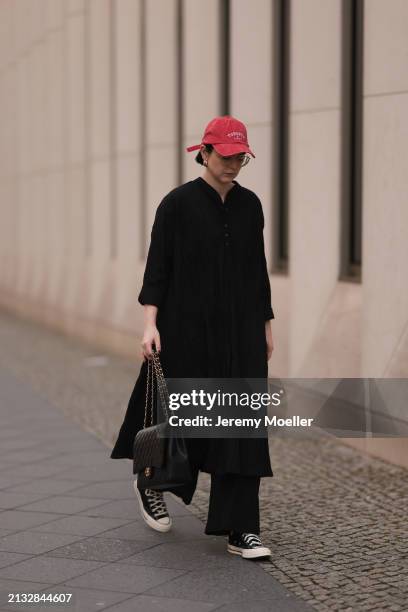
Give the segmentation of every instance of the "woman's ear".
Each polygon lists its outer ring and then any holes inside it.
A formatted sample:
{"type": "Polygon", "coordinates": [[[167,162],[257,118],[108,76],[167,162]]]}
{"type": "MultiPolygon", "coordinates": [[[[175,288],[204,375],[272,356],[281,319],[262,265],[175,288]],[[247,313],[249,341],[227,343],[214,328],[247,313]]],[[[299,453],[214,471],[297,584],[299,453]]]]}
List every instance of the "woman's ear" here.
{"type": "Polygon", "coordinates": [[[202,145],[200,149],[200,153],[202,158],[203,164],[205,166],[207,166],[207,159],[208,153],[207,153],[205,145],[202,145]]]}

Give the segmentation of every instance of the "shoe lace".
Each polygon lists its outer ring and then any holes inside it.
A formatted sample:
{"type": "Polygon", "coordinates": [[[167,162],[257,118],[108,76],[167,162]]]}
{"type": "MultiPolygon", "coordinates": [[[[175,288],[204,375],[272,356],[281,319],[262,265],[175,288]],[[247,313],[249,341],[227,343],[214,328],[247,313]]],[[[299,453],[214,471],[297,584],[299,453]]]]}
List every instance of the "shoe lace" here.
{"type": "Polygon", "coordinates": [[[145,489],[145,493],[148,499],[150,508],[155,515],[161,514],[168,515],[167,511],[167,507],[163,497],[163,492],[149,489],[145,489]]]}
{"type": "Polygon", "coordinates": [[[243,541],[247,544],[253,546],[262,546],[262,542],[257,534],[247,533],[242,533],[241,536],[243,541]]]}

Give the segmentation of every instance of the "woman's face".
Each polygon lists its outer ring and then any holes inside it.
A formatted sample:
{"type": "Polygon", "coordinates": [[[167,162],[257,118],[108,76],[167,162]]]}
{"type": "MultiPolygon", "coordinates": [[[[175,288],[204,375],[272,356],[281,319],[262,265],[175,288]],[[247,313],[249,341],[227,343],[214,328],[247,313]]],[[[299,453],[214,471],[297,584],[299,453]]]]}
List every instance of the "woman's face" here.
{"type": "Polygon", "coordinates": [[[235,179],[241,169],[243,160],[245,159],[245,153],[242,153],[228,157],[224,157],[217,153],[215,149],[208,153],[203,145],[201,152],[204,161],[207,161],[206,167],[208,171],[213,177],[213,178],[222,183],[228,183],[235,179]]]}

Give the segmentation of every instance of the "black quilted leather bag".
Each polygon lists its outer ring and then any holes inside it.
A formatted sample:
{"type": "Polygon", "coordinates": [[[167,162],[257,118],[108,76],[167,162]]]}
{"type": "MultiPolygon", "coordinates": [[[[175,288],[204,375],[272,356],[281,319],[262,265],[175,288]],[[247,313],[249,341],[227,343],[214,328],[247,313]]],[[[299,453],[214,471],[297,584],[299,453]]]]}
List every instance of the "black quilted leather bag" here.
{"type": "Polygon", "coordinates": [[[148,363],[148,369],[146,395],[144,428],[136,434],[133,447],[133,474],[138,473],[137,486],[141,489],[154,489],[158,490],[183,486],[192,479],[186,444],[183,438],[172,436],[171,427],[168,422],[167,406],[168,402],[168,392],[157,351],[153,348],[153,357],[148,363]],[[156,375],[156,382],[165,416],[165,421],[153,425],[154,387],[153,370],[156,375]],[[149,382],[151,378],[150,393],[151,402],[150,419],[151,426],[146,427],[147,419],[149,392],[149,382]]]}
{"type": "Polygon", "coordinates": [[[164,428],[166,424],[162,423],[163,424],[150,426],[141,430],[136,434],[133,447],[133,453],[134,457],[133,464],[133,473],[136,474],[148,468],[161,468],[164,463],[164,457],[166,438],[159,435],[159,430],[164,428]]]}

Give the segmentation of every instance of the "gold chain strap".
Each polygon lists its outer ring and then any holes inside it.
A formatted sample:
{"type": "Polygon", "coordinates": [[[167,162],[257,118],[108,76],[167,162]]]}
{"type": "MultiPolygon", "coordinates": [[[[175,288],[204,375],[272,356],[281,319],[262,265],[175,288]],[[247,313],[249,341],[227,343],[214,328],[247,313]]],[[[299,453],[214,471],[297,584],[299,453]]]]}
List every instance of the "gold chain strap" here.
{"type": "Polygon", "coordinates": [[[145,409],[144,422],[144,428],[148,427],[147,426],[148,399],[149,397],[149,383],[151,379],[151,404],[150,421],[150,425],[153,425],[153,413],[154,393],[154,389],[153,370],[150,360],[148,360],[147,386],[146,387],[145,409]]]}
{"type": "Polygon", "coordinates": [[[149,397],[149,383],[151,386],[151,394],[150,417],[150,425],[153,425],[154,390],[154,374],[156,374],[156,380],[158,389],[163,406],[166,418],[168,418],[167,406],[169,401],[169,396],[158,354],[154,348],[153,350],[153,359],[148,359],[148,367],[147,380],[145,404],[144,427],[145,429],[147,426],[148,401],[149,397]]]}
{"type": "MultiPolygon", "coordinates": [[[[146,396],[145,407],[144,428],[146,428],[147,422],[148,403],[149,391],[149,381],[151,384],[151,401],[150,424],[153,425],[154,388],[154,371],[156,374],[156,380],[161,399],[163,403],[166,419],[168,419],[167,406],[166,402],[169,398],[168,392],[158,355],[155,349],[153,349],[153,360],[148,359],[148,370],[147,377],[146,396]]],[[[143,471],[146,478],[151,478],[153,474],[153,468],[150,466],[146,466],[143,471]]]]}
{"type": "Polygon", "coordinates": [[[169,402],[169,396],[167,387],[163,373],[159,357],[157,351],[153,348],[153,363],[155,368],[158,387],[163,406],[164,411],[166,419],[168,418],[167,406],[169,402]]]}

